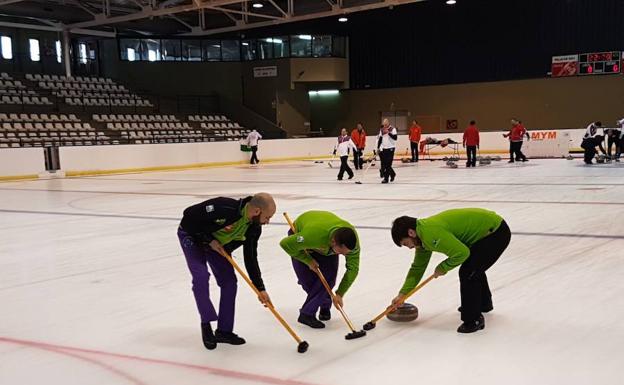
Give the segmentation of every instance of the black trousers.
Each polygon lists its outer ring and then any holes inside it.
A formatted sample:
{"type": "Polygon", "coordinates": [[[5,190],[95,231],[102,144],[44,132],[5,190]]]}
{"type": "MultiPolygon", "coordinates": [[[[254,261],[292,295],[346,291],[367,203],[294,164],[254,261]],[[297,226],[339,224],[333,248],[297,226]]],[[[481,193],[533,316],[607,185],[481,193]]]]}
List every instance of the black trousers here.
{"type": "Polygon", "coordinates": [[[252,154],[250,161],[250,164],[254,164],[259,163],[259,160],[257,156],[257,152],[258,146],[251,146],[252,154]]]}
{"type": "Polygon", "coordinates": [[[341,164],[340,170],[338,174],[338,179],[342,181],[343,177],[344,174],[346,171],[350,178],[354,176],[352,169],[349,167],[348,162],[348,155],[340,156],[341,164]]]}
{"type": "Polygon", "coordinates": [[[476,166],[476,162],[477,146],[466,146],[467,160],[467,161],[466,165],[475,167],[476,166]]]}
{"type": "Polygon", "coordinates": [[[381,162],[381,174],[384,180],[388,180],[389,177],[394,178],[396,174],[392,167],[392,161],[393,163],[395,149],[383,149],[380,154],[381,162]]]}
{"type": "Polygon", "coordinates": [[[465,322],[470,322],[475,321],[480,317],[482,308],[492,307],[492,297],[487,279],[486,272],[499,258],[510,243],[511,233],[507,224],[504,220],[498,229],[486,237],[473,244],[470,250],[470,256],[461,266],[459,271],[461,302],[461,319],[465,322]]]}
{"type": "Polygon", "coordinates": [[[362,169],[363,167],[364,160],[363,159],[363,149],[356,149],[353,154],[354,158],[353,160],[356,171],[358,169],[362,169]]]}
{"type": "Polygon", "coordinates": [[[418,162],[419,160],[419,152],[418,148],[419,144],[418,142],[410,142],[411,152],[412,162],[418,162]]]}
{"type": "Polygon", "coordinates": [[[591,164],[593,159],[597,153],[596,146],[599,146],[603,153],[606,153],[603,148],[601,140],[596,138],[587,138],[583,140],[581,146],[584,150],[584,162],[587,164],[591,164]]]}
{"type": "Polygon", "coordinates": [[[517,161],[525,160],[527,159],[525,155],[523,154],[521,150],[523,143],[522,141],[518,142],[510,142],[510,161],[514,161],[514,159],[517,161]]]}

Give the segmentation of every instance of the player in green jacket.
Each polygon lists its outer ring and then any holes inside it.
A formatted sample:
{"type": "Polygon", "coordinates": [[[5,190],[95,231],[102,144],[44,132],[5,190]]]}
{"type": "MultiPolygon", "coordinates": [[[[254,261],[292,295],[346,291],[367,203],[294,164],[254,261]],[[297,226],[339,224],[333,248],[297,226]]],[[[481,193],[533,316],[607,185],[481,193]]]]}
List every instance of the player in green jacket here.
{"type": "Polygon", "coordinates": [[[422,220],[404,215],[394,220],[391,231],[393,240],[398,247],[405,246],[416,250],[414,259],[404,284],[397,297],[393,299],[392,304],[397,305],[405,302],[405,295],[419,284],[434,251],[444,254],[448,257],[436,266],[434,274],[436,278],[459,266],[461,305],[459,309],[463,323],[458,329],[458,333],[471,333],[484,328],[485,324],[482,312],[487,313],[493,309],[492,298],[485,272],[497,261],[509,244],[511,237],[510,229],[504,219],[494,212],[477,208],[465,208],[448,210],[422,220]]]}
{"type": "Polygon", "coordinates": [[[289,235],[280,242],[281,247],[291,256],[294,269],[297,276],[298,282],[307,293],[307,297],[300,311],[298,321],[313,328],[324,328],[325,324],[320,321],[327,321],[331,318],[330,309],[332,301],[317,275],[310,269],[319,268],[331,288],[335,285],[338,269],[338,257],[341,253],[346,259],[346,270],[336,292],[335,304],[342,307],[343,303],[343,297],[358,275],[360,247],[356,231],[352,225],[330,212],[324,211],[307,211],[299,216],[294,222],[296,233],[289,231],[289,235]],[[320,308],[319,319],[315,317],[320,308]]]}

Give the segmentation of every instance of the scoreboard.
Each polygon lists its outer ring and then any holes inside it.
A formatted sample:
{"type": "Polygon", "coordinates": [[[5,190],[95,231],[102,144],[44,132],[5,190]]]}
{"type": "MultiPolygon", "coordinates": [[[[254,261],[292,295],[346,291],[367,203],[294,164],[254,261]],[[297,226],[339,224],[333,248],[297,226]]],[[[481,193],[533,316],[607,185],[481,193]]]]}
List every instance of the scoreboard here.
{"type": "Polygon", "coordinates": [[[584,53],[579,55],[579,75],[611,74],[620,73],[622,64],[622,53],[619,51],[611,51],[608,52],[584,53]]]}

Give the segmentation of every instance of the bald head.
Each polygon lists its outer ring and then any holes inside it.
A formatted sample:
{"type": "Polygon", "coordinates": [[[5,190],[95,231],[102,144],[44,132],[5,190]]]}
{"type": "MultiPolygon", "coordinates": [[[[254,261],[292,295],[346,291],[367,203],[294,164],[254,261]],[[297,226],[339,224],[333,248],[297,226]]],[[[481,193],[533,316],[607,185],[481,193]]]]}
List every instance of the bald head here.
{"type": "Polygon", "coordinates": [[[249,206],[248,214],[249,218],[255,222],[263,225],[268,224],[271,218],[276,212],[276,206],[275,202],[273,198],[270,194],[262,192],[254,195],[248,204],[249,206]]]}

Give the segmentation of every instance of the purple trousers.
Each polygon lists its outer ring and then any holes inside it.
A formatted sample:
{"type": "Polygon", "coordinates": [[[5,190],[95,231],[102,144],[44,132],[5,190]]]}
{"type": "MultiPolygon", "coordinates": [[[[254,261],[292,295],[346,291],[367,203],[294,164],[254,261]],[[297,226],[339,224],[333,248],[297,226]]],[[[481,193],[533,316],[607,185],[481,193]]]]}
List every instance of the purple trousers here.
{"type": "Polygon", "coordinates": [[[198,245],[192,237],[182,230],[178,228],[178,236],[192,279],[192,289],[202,323],[218,320],[217,329],[229,332],[233,331],[235,310],[235,302],[237,290],[237,279],[233,268],[227,259],[207,246],[198,245]],[[210,271],[209,273],[207,264],[212,272],[220,289],[220,299],[218,316],[210,298],[209,287],[210,271]]]}
{"type": "MultiPolygon", "coordinates": [[[[309,268],[308,265],[295,259],[291,259],[298,282],[307,294],[307,297],[300,311],[301,314],[315,316],[319,308],[326,309],[330,309],[332,302],[330,297],[316,273],[309,268]]],[[[335,255],[326,256],[315,253],[309,253],[319,264],[320,270],[332,289],[335,285],[338,269],[339,256],[335,255]]]]}

